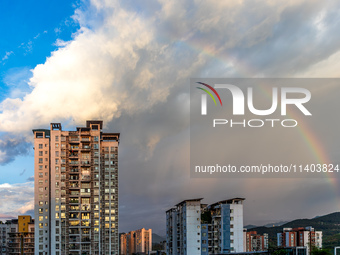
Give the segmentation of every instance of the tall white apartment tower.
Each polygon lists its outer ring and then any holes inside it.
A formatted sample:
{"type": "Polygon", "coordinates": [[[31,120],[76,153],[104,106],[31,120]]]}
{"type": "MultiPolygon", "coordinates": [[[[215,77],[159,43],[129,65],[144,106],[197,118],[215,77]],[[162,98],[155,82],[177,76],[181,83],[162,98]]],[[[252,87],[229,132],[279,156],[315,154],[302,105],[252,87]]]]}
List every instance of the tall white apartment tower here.
{"type": "Polygon", "coordinates": [[[202,198],[197,199],[185,200],[177,204],[175,208],[172,208],[166,212],[167,235],[166,239],[167,243],[167,254],[170,255],[201,255],[201,202],[202,198]]]}
{"type": "Polygon", "coordinates": [[[118,217],[118,157],[119,133],[102,133],[103,121],[86,121],[86,127],[77,127],[76,131],[63,131],[60,123],[51,123],[50,129],[34,129],[35,193],[35,255],[84,255],[91,254],[96,255],[119,254],[118,217]]]}

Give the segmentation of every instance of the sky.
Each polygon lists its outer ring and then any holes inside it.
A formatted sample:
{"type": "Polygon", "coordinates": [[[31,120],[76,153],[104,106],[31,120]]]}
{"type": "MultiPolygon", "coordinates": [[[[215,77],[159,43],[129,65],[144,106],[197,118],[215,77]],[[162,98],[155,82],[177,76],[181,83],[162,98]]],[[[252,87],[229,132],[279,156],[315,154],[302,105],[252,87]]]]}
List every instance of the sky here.
{"type": "MultiPolygon", "coordinates": [[[[340,19],[340,3],[336,1],[256,1],[201,1],[183,0],[119,1],[105,0],[71,1],[67,0],[49,1],[19,1],[1,0],[0,8],[0,220],[27,213],[33,213],[33,163],[32,128],[48,128],[51,122],[61,122],[64,130],[72,130],[77,126],[84,126],[86,120],[101,118],[104,122],[104,131],[121,133],[119,160],[119,230],[125,232],[144,227],[153,229],[154,233],[165,235],[165,211],[184,199],[203,197],[206,204],[233,197],[245,197],[244,216],[245,223],[258,225],[277,221],[311,217],[339,211],[339,181],[335,179],[238,179],[216,178],[202,179],[190,178],[189,165],[189,96],[190,78],[244,77],[248,78],[271,77],[294,78],[337,78],[340,60],[340,35],[338,31],[340,19]]],[[[336,86],[325,86],[315,89],[320,97],[336,101],[338,93],[336,86]]],[[[328,131],[319,127],[309,126],[311,130],[317,129],[316,134],[328,131]]],[[[328,148],[329,135],[323,145],[328,148]]],[[[336,155],[334,148],[328,153],[336,155]]]]}

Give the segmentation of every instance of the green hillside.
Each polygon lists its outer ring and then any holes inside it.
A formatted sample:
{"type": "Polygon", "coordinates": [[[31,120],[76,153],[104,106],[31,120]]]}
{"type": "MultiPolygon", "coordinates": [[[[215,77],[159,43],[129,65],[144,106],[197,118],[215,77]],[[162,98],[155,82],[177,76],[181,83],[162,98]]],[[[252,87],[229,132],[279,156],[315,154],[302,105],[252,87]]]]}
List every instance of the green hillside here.
{"type": "Polygon", "coordinates": [[[277,233],[281,232],[283,228],[289,227],[293,228],[298,227],[303,227],[312,226],[315,230],[319,231],[323,231],[323,248],[328,249],[332,249],[336,246],[340,246],[340,212],[336,212],[327,215],[311,219],[300,219],[289,222],[281,226],[277,227],[257,227],[249,229],[248,231],[253,230],[257,231],[259,234],[268,233],[270,246],[276,246],[277,242],[277,233]]]}

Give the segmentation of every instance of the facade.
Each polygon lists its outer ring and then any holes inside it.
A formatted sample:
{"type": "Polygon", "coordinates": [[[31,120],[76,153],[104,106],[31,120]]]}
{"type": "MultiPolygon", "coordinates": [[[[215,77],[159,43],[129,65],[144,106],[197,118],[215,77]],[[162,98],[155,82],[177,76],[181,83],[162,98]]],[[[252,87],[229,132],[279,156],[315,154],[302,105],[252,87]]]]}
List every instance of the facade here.
{"type": "Polygon", "coordinates": [[[5,223],[0,222],[0,255],[7,255],[7,242],[8,242],[7,238],[7,234],[10,230],[10,223],[7,224],[5,223]]]}
{"type": "Polygon", "coordinates": [[[127,239],[127,235],[125,233],[121,233],[120,236],[120,253],[118,254],[122,255],[126,255],[127,239]]]}
{"type": "Polygon", "coordinates": [[[166,212],[167,245],[167,254],[170,255],[174,254],[183,255],[189,254],[192,255],[201,255],[201,202],[202,198],[197,199],[185,200],[180,203],[176,205],[176,207],[171,209],[166,212]]]}
{"type": "Polygon", "coordinates": [[[309,255],[310,251],[310,248],[313,247],[322,248],[322,231],[315,231],[314,228],[310,227],[301,227],[297,228],[284,228],[282,233],[277,233],[277,243],[278,247],[305,247],[307,248],[307,252],[309,255]]]}
{"type": "Polygon", "coordinates": [[[10,255],[21,254],[34,255],[34,220],[32,220],[30,216],[25,215],[17,217],[18,219],[9,220],[4,224],[0,224],[0,255],[10,255]]]}
{"type": "Polygon", "coordinates": [[[126,234],[121,234],[120,239],[120,249],[121,255],[143,254],[148,254],[152,249],[152,229],[147,229],[143,228],[138,230],[132,231],[126,234]]]}
{"type": "Polygon", "coordinates": [[[245,233],[245,239],[246,243],[245,250],[247,252],[260,251],[264,251],[268,250],[268,234],[259,235],[256,231],[250,231],[245,233]]]}
{"type": "Polygon", "coordinates": [[[243,204],[244,198],[236,198],[222,201],[209,205],[201,204],[201,198],[197,199],[185,200],[166,212],[167,244],[167,254],[191,254],[224,254],[232,252],[244,252],[243,231],[243,204]]]}
{"type": "Polygon", "coordinates": [[[118,217],[118,157],[119,133],[102,133],[103,121],[86,121],[86,127],[77,127],[76,131],[63,131],[60,123],[51,123],[50,129],[33,129],[35,156],[35,227],[36,231],[35,240],[35,255],[58,255],[115,254],[119,254],[118,217]]]}

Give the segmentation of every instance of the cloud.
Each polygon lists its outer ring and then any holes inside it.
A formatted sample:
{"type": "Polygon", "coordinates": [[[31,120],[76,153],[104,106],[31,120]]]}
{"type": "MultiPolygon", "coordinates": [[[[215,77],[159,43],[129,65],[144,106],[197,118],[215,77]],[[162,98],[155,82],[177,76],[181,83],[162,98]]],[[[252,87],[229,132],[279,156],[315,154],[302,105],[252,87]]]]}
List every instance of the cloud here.
{"type": "Polygon", "coordinates": [[[34,180],[34,176],[30,176],[32,177],[27,178],[28,183],[29,182],[33,182],[34,180]]]}
{"type": "Polygon", "coordinates": [[[3,56],[2,61],[6,60],[10,57],[9,56],[13,54],[13,51],[8,51],[10,52],[6,52],[4,58],[3,56]]]}
{"type": "Polygon", "coordinates": [[[26,155],[29,153],[29,149],[32,147],[31,143],[27,141],[25,137],[19,136],[11,136],[13,137],[7,136],[3,136],[0,140],[0,165],[4,165],[14,160],[16,156],[22,155],[26,155]]]}
{"type": "Polygon", "coordinates": [[[9,215],[16,217],[20,214],[24,214],[28,211],[33,209],[34,203],[34,182],[25,182],[27,183],[11,184],[5,183],[0,185],[0,214],[4,214],[9,215]]]}

